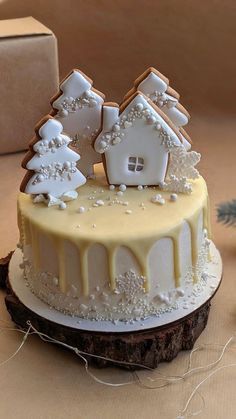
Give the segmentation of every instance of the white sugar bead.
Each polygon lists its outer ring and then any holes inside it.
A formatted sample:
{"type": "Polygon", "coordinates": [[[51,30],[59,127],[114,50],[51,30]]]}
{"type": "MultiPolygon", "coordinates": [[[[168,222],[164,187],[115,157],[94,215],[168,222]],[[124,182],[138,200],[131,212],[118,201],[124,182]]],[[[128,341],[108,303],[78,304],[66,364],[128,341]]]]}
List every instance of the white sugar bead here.
{"type": "Polygon", "coordinates": [[[109,185],[109,189],[112,191],[113,190],[115,190],[115,186],[113,185],[109,185]]]}
{"type": "Polygon", "coordinates": [[[123,191],[119,190],[116,194],[118,196],[122,196],[123,195],[123,191]]]}
{"type": "Polygon", "coordinates": [[[133,125],[132,122],[129,121],[125,121],[124,123],[124,127],[125,129],[129,128],[133,125]]]}
{"type": "Polygon", "coordinates": [[[66,209],[67,206],[65,202],[60,202],[59,207],[60,210],[62,210],[66,209]]]}
{"type": "Polygon", "coordinates": [[[125,184],[121,184],[119,187],[119,190],[123,192],[127,189],[125,184]]]}
{"type": "Polygon", "coordinates": [[[120,131],[120,126],[117,124],[116,123],[113,127],[113,131],[116,132],[120,131]]]}
{"type": "Polygon", "coordinates": [[[89,101],[89,106],[91,107],[95,107],[97,104],[96,100],[92,99],[89,101]]]}
{"type": "Polygon", "coordinates": [[[69,169],[71,165],[71,162],[67,161],[64,163],[64,167],[67,169],[69,169]]]}
{"type": "Polygon", "coordinates": [[[139,111],[139,112],[143,110],[143,104],[142,103],[138,103],[136,106],[136,110],[139,111]]]}
{"type": "Polygon", "coordinates": [[[59,113],[61,117],[65,117],[68,116],[69,112],[65,109],[60,110],[60,113],[59,113]]]}
{"type": "Polygon", "coordinates": [[[178,195],[176,193],[172,193],[170,196],[170,200],[173,202],[174,202],[178,199],[178,195]]]}
{"type": "Polygon", "coordinates": [[[152,115],[150,115],[147,119],[147,123],[151,125],[155,123],[156,122],[156,118],[152,115]]]}
{"type": "Polygon", "coordinates": [[[80,207],[79,207],[77,212],[80,213],[84,213],[85,212],[85,208],[82,206],[80,207]]]}
{"type": "Polygon", "coordinates": [[[44,176],[41,174],[40,173],[37,177],[38,182],[40,182],[44,181],[44,176]]]}
{"type": "Polygon", "coordinates": [[[140,191],[143,190],[143,186],[142,185],[138,185],[137,189],[140,191]]]}
{"type": "Polygon", "coordinates": [[[112,140],[112,144],[115,145],[120,143],[121,142],[121,138],[117,136],[118,137],[116,137],[112,140]]]}
{"type": "Polygon", "coordinates": [[[100,143],[100,147],[101,149],[105,149],[107,145],[107,143],[106,142],[102,140],[100,143]]]}
{"type": "Polygon", "coordinates": [[[104,201],[102,200],[97,200],[96,203],[98,206],[104,206],[104,201]]]}
{"type": "Polygon", "coordinates": [[[126,210],[125,213],[128,214],[132,214],[132,210],[126,210]]]}

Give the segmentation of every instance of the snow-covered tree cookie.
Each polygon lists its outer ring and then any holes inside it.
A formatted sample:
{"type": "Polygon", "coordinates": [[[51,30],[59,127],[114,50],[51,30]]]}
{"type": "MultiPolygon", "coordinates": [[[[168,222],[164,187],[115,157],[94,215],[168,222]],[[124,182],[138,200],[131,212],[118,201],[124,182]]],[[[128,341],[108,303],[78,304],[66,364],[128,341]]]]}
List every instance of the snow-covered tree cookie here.
{"type": "Polygon", "coordinates": [[[60,91],[56,96],[52,98],[51,103],[53,110],[52,114],[63,126],[65,133],[71,137],[72,141],[71,145],[80,153],[81,159],[78,163],[78,167],[84,175],[89,177],[94,173],[93,168],[94,164],[101,162],[101,156],[95,152],[92,144],[101,126],[101,115],[102,105],[104,101],[104,95],[92,87],[93,81],[80,71],[75,69],[60,83],[60,91]]]}
{"type": "Polygon", "coordinates": [[[35,202],[44,201],[50,205],[58,205],[63,201],[77,198],[76,188],[86,183],[86,179],[82,173],[77,169],[76,164],[80,157],[80,155],[68,147],[72,139],[62,133],[63,128],[61,122],[48,115],[38,123],[35,130],[36,134],[29,146],[29,150],[24,159],[21,165],[28,171],[22,182],[21,187],[21,191],[34,196],[35,202]]]}

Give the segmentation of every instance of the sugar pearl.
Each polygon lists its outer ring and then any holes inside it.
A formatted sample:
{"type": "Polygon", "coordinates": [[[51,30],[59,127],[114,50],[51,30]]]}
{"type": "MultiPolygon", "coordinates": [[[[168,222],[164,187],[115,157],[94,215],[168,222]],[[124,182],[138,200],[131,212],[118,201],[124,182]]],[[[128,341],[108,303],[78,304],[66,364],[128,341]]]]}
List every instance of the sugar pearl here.
{"type": "Polygon", "coordinates": [[[65,117],[68,116],[69,112],[65,109],[62,109],[59,114],[60,114],[61,117],[65,117]]]}
{"type": "Polygon", "coordinates": [[[115,190],[115,186],[114,185],[110,185],[109,188],[111,191],[114,190],[115,190]]]}
{"type": "Polygon", "coordinates": [[[100,147],[102,150],[106,148],[107,144],[106,142],[102,140],[100,143],[100,147]]]}
{"type": "Polygon", "coordinates": [[[119,190],[123,192],[127,189],[125,184],[121,184],[119,187],[119,190]]]}
{"type": "Polygon", "coordinates": [[[102,200],[97,200],[96,203],[98,206],[104,206],[104,201],[102,200]]]}
{"type": "Polygon", "coordinates": [[[77,212],[80,213],[84,213],[85,212],[85,208],[82,206],[78,208],[77,212]]]}
{"type": "Polygon", "coordinates": [[[40,182],[44,181],[44,176],[41,174],[40,173],[37,177],[38,182],[40,182]]]}
{"type": "Polygon", "coordinates": [[[136,106],[136,110],[139,111],[139,112],[143,110],[143,104],[142,103],[138,103],[136,106]]]}
{"type": "Polygon", "coordinates": [[[119,190],[116,194],[119,196],[122,196],[123,195],[123,191],[119,190]]]}
{"type": "Polygon", "coordinates": [[[59,209],[62,210],[66,209],[67,206],[65,202],[61,202],[59,205],[59,209]]]}
{"type": "Polygon", "coordinates": [[[127,214],[131,214],[132,212],[132,210],[126,210],[125,213],[127,214]]]}
{"type": "Polygon", "coordinates": [[[156,122],[156,118],[152,115],[150,115],[147,119],[147,123],[151,125],[156,122]]]}
{"type": "Polygon", "coordinates": [[[175,193],[174,193],[170,195],[170,199],[173,203],[174,202],[178,199],[178,195],[175,193]]]}
{"type": "Polygon", "coordinates": [[[116,132],[120,131],[120,126],[117,124],[116,123],[113,127],[113,131],[116,132]]]}
{"type": "Polygon", "coordinates": [[[143,186],[142,185],[138,185],[137,189],[140,191],[143,190],[143,186]]]}

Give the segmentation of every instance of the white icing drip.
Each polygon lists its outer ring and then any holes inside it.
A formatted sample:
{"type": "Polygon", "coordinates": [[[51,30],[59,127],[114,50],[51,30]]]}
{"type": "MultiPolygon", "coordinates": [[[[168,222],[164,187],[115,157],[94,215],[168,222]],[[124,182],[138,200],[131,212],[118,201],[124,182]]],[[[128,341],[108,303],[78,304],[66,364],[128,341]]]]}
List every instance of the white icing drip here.
{"type": "Polygon", "coordinates": [[[207,271],[209,248],[210,241],[208,239],[204,230],[202,240],[202,245],[199,254],[197,263],[195,268],[189,268],[183,279],[181,287],[171,289],[157,293],[150,302],[148,298],[148,293],[145,293],[143,287],[145,278],[139,275],[132,269],[121,275],[116,278],[116,288],[113,292],[108,288],[103,288],[102,293],[100,287],[96,286],[93,290],[92,294],[87,297],[81,298],[77,296],[77,291],[72,285],[65,295],[61,293],[58,286],[59,282],[55,275],[48,272],[43,272],[35,274],[29,261],[25,257],[21,267],[24,271],[24,276],[27,284],[33,293],[51,306],[62,312],[73,316],[75,315],[85,319],[118,321],[129,321],[148,318],[150,316],[155,316],[159,317],[163,314],[177,309],[180,307],[187,309],[191,303],[193,306],[197,297],[203,293],[207,284],[211,279],[207,271]],[[197,274],[198,282],[193,285],[193,279],[197,274]]]}

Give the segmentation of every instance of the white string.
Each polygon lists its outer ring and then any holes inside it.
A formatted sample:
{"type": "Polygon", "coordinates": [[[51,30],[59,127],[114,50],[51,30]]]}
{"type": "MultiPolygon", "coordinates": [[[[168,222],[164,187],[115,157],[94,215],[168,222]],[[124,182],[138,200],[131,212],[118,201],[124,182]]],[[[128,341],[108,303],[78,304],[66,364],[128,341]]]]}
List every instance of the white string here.
{"type": "MultiPolygon", "coordinates": [[[[25,343],[28,337],[31,327],[29,326],[28,330],[25,333],[24,331],[24,335],[22,341],[20,345],[17,349],[9,358],[4,361],[0,363],[0,367],[4,365],[14,358],[19,352],[25,343]]],[[[18,329],[13,329],[11,330],[15,330],[19,331],[18,329]]]]}
{"type": "Polygon", "coordinates": [[[184,416],[188,408],[188,407],[194,396],[201,386],[210,378],[218,372],[223,369],[234,367],[236,366],[236,363],[231,363],[233,364],[224,365],[219,367],[213,371],[204,379],[195,387],[188,399],[184,408],[180,413],[180,417],[179,415],[176,419],[183,419],[187,417],[190,417],[195,416],[202,412],[202,410],[200,410],[200,411],[187,414],[187,416],[184,416]]]}
{"type": "MultiPolygon", "coordinates": [[[[0,327],[0,332],[5,331],[16,331],[24,334],[22,341],[16,351],[6,360],[0,363],[0,367],[4,365],[14,358],[22,348],[26,341],[29,335],[37,334],[43,341],[58,344],[74,352],[84,363],[86,373],[95,381],[100,384],[113,387],[121,387],[136,383],[143,388],[150,389],[157,389],[185,380],[192,375],[216,367],[224,356],[226,351],[231,343],[235,338],[235,332],[224,345],[218,344],[204,344],[197,347],[190,352],[187,370],[181,375],[173,375],[167,376],[159,371],[155,371],[145,365],[116,360],[102,356],[88,353],[51,337],[39,331],[32,325],[30,321],[27,321],[28,329],[25,331],[17,328],[7,327],[0,327]],[[130,366],[147,370],[159,375],[161,377],[153,377],[149,376],[145,378],[153,384],[149,385],[144,382],[137,371],[132,371],[133,380],[120,383],[108,382],[103,380],[98,377],[90,370],[88,361],[86,357],[87,356],[126,366],[130,366]],[[214,361],[206,365],[192,368],[193,359],[193,355],[203,348],[215,346],[223,347],[218,358],[214,361]],[[161,381],[165,382],[161,384],[153,385],[161,381]]],[[[205,406],[205,401],[203,397],[199,392],[200,387],[220,370],[236,366],[236,362],[231,364],[221,366],[215,369],[196,386],[192,391],[184,407],[180,412],[176,419],[182,419],[199,415],[205,406]],[[203,407],[198,411],[187,413],[190,403],[197,394],[201,399],[203,407]]],[[[0,320],[1,322],[9,324],[10,323],[0,320]]]]}

